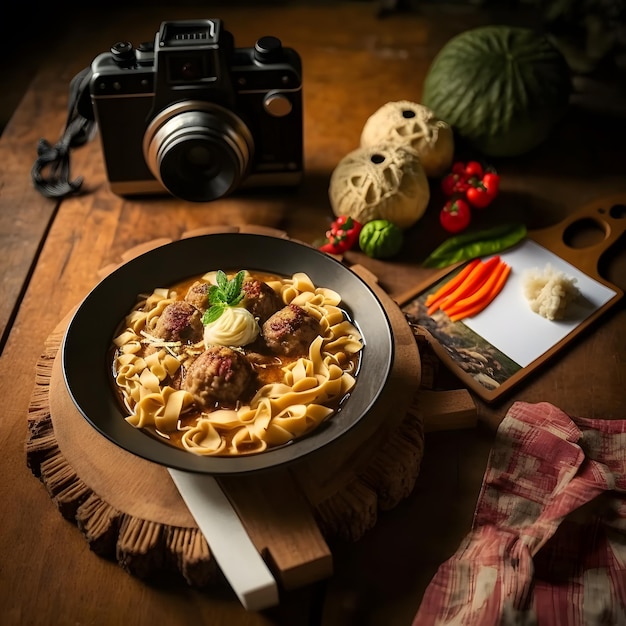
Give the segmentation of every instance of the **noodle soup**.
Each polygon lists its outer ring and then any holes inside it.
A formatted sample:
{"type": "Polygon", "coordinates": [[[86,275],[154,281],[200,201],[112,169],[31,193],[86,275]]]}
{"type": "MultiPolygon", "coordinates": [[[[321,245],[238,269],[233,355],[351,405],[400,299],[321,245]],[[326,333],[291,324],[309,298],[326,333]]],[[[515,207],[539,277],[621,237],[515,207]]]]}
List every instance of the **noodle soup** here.
{"type": "Polygon", "coordinates": [[[341,296],[333,290],[314,285],[304,272],[287,277],[247,271],[231,272],[213,271],[139,297],[136,305],[124,319],[113,343],[112,370],[114,383],[131,425],[197,455],[230,456],[254,454],[286,444],[311,432],[338,410],[355,384],[363,347],[362,336],[341,305],[341,296]]]}

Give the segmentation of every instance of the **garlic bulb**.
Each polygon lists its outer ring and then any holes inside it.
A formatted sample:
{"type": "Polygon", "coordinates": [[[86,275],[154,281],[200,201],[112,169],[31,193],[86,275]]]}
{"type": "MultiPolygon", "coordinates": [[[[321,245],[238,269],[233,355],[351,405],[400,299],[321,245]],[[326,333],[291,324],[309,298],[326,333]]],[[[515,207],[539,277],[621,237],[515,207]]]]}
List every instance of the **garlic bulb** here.
{"type": "Polygon", "coordinates": [[[331,176],[329,188],[329,197],[332,210],[336,216],[349,216],[363,224],[376,219],[386,219],[403,229],[410,227],[422,217],[430,200],[430,190],[428,181],[416,152],[410,146],[384,144],[353,150],[343,158],[336,167],[331,176]]]}
{"type": "Polygon", "coordinates": [[[454,138],[452,128],[445,122],[437,118],[431,110],[423,105],[408,101],[398,101],[385,104],[366,121],[361,136],[361,146],[366,147],[382,143],[403,144],[411,146],[418,154],[427,177],[440,177],[452,166],[454,154],[454,138]]]}

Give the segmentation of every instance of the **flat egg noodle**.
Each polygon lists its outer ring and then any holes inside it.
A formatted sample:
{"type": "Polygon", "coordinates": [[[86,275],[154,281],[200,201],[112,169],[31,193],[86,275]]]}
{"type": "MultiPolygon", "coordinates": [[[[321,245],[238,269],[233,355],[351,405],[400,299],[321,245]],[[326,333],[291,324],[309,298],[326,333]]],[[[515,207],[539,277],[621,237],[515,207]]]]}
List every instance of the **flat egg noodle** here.
{"type": "MultiPolygon", "coordinates": [[[[311,344],[308,358],[301,358],[284,368],[285,376],[285,383],[274,383],[263,386],[248,405],[241,408],[236,413],[241,427],[228,452],[232,454],[239,454],[238,448],[243,444],[248,452],[260,445],[259,440],[270,446],[281,445],[312,430],[334,412],[321,404],[346,394],[356,381],[336,364],[332,355],[322,355],[323,338],[319,335],[311,344]]],[[[218,423],[212,413],[201,419],[211,423],[218,432],[223,429],[223,423],[218,423]]],[[[183,439],[184,446],[191,439],[197,444],[193,426],[183,439]]],[[[215,454],[214,450],[206,449],[201,451],[194,447],[196,453],[215,454]]],[[[220,448],[222,455],[224,450],[220,448]]]]}
{"type": "MultiPolygon", "coordinates": [[[[264,385],[249,403],[236,410],[218,410],[203,414],[182,433],[182,445],[193,453],[203,455],[236,455],[260,452],[272,446],[281,445],[312,430],[335,411],[324,404],[343,398],[355,384],[355,378],[341,366],[350,362],[350,356],[362,349],[362,336],[338,307],[340,296],[333,290],[315,287],[306,273],[296,273],[289,279],[268,282],[286,304],[297,304],[320,322],[323,333],[312,342],[307,356],[299,358],[283,368],[284,382],[264,385]]],[[[177,390],[164,383],[175,374],[183,363],[201,352],[197,346],[159,346],[159,340],[149,335],[164,308],[177,299],[175,293],[165,289],[159,289],[139,303],[127,317],[126,328],[113,340],[118,349],[115,361],[116,380],[132,413],[125,419],[137,428],[153,427],[164,433],[178,430],[180,417],[194,405],[193,396],[185,390],[177,390]],[[154,351],[142,357],[143,348],[147,343],[154,351]]]]}
{"type": "Polygon", "coordinates": [[[165,289],[155,289],[155,291],[143,301],[138,302],[134,309],[126,319],[126,324],[128,328],[137,333],[145,329],[153,330],[163,310],[170,304],[176,300],[175,293],[165,289]]]}
{"type": "Polygon", "coordinates": [[[163,432],[171,432],[175,431],[181,414],[193,404],[193,397],[187,391],[175,390],[171,387],[165,386],[158,392],[147,394],[135,405],[135,412],[126,418],[129,423],[139,428],[153,426],[163,432]]]}
{"type": "Polygon", "coordinates": [[[186,449],[197,454],[220,454],[226,449],[226,441],[218,431],[214,427],[209,420],[203,419],[199,419],[195,428],[185,431],[182,437],[182,443],[186,449]]]}

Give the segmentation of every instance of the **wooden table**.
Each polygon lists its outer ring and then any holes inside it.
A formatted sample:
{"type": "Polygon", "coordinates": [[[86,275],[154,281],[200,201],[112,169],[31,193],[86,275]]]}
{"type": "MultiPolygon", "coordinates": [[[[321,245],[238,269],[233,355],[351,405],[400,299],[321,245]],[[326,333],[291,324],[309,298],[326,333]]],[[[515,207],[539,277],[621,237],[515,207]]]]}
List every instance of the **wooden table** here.
{"type": "MultiPolygon", "coordinates": [[[[425,588],[440,563],[453,553],[469,526],[495,428],[514,400],[551,402],[573,415],[612,419],[623,418],[626,341],[626,313],[620,304],[509,398],[490,407],[477,400],[481,427],[471,431],[429,433],[420,475],[413,495],[394,509],[380,514],[376,527],[357,543],[333,545],[334,576],[324,584],[286,593],[280,607],[258,614],[246,612],[227,589],[200,592],[183,586],[148,585],[92,553],[74,525],[63,519],[25,463],[26,417],[35,375],[34,366],[50,333],[98,280],[99,269],[118,261],[127,249],[158,238],[178,239],[184,232],[207,226],[253,224],[282,229],[294,238],[310,242],[324,232],[331,217],[327,194],[330,173],[339,160],[357,145],[366,118],[386,101],[404,99],[419,101],[424,75],[436,51],[455,33],[493,19],[489,14],[468,8],[424,6],[418,11],[379,18],[374,3],[296,4],[278,7],[230,7],[199,17],[197,8],[172,7],[166,14],[152,8],[81,14],[43,57],[41,67],[0,141],[0,237],[1,245],[0,330],[2,334],[0,373],[2,469],[0,527],[0,622],[5,625],[133,623],[287,625],[410,624],[425,588]],[[258,36],[273,33],[302,54],[304,82],[306,177],[296,194],[236,196],[209,204],[189,204],[166,196],[145,200],[121,199],[108,190],[99,143],[95,140],[73,154],[73,174],[85,176],[85,194],[59,203],[42,197],[32,187],[29,174],[39,137],[56,140],[65,122],[68,81],[97,55],[119,39],[151,40],[162,19],[222,17],[240,46],[252,45],[258,36]]],[[[586,82],[552,140],[531,155],[495,164],[502,175],[503,208],[535,228],[555,223],[579,206],[604,195],[626,191],[626,134],[605,109],[610,101],[586,82]]],[[[422,221],[409,232],[401,257],[387,262],[356,258],[378,276],[381,284],[393,298],[429,275],[419,264],[440,238],[434,202],[422,221]]],[[[626,247],[618,244],[601,265],[605,278],[626,289],[626,247]]],[[[515,13],[497,17],[502,21],[528,21],[534,18],[515,13]]]]}

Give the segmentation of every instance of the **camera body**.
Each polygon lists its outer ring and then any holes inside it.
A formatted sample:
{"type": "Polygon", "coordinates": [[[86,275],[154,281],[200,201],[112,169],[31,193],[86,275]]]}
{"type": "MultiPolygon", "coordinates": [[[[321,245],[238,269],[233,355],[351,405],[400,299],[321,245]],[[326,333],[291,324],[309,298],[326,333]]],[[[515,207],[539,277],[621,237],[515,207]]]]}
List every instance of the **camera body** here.
{"type": "Polygon", "coordinates": [[[294,186],[301,181],[303,170],[302,83],[300,57],[294,49],[284,47],[276,37],[261,37],[251,48],[235,48],[233,38],[219,19],[163,21],[153,43],[142,43],[136,48],[129,42],[119,42],[93,61],[87,91],[93,117],[97,122],[111,190],[120,195],[168,193],[186,200],[201,202],[214,200],[243,187],[294,186]]]}

